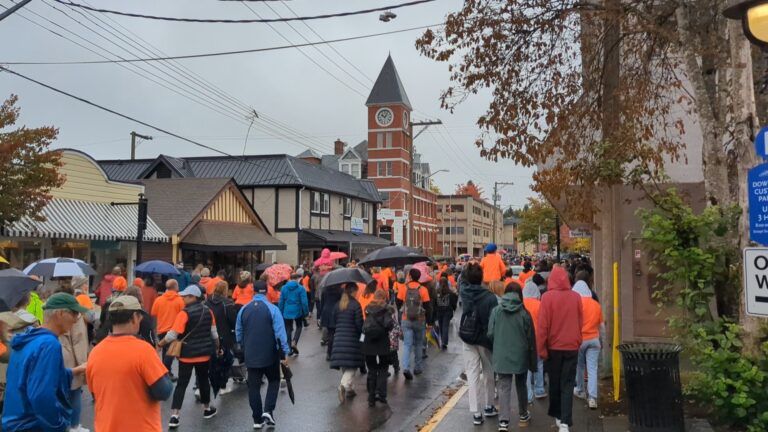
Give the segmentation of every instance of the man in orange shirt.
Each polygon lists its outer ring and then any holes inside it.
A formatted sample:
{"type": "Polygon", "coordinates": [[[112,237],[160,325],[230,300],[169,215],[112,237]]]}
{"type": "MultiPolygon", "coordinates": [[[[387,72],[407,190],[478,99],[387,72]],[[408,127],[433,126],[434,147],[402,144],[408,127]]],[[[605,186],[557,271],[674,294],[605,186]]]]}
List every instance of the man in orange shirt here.
{"type": "Polygon", "coordinates": [[[496,253],[497,247],[494,243],[490,243],[485,247],[486,256],[482,259],[480,264],[483,270],[483,282],[487,284],[493,281],[501,281],[506,272],[506,266],[504,263],[502,258],[496,253]]]}
{"type": "Polygon", "coordinates": [[[116,299],[109,305],[109,315],[112,325],[112,333],[93,349],[87,363],[86,374],[88,385],[95,398],[95,412],[94,421],[96,430],[115,432],[162,432],[160,402],[169,399],[173,389],[167,370],[158,358],[152,346],[136,337],[143,316],[141,312],[142,307],[137,298],[125,295],[116,299]]]}
{"type": "MultiPolygon", "coordinates": [[[[179,287],[178,282],[174,279],[169,279],[166,283],[166,290],[164,294],[156,299],[150,313],[155,319],[157,327],[158,340],[162,340],[165,336],[172,328],[177,316],[184,308],[185,304],[178,292],[179,287]]],[[[167,349],[167,345],[162,348],[162,360],[165,367],[170,372],[174,357],[166,356],[167,349]]],[[[175,381],[173,374],[170,374],[171,379],[175,381]]]]}
{"type": "Polygon", "coordinates": [[[204,287],[205,287],[206,294],[208,297],[212,296],[216,286],[220,281],[226,280],[226,273],[224,270],[220,270],[214,278],[210,278],[204,287]]]}
{"type": "Polygon", "coordinates": [[[404,347],[402,363],[403,374],[407,380],[413,380],[413,374],[420,375],[423,371],[423,359],[422,352],[426,335],[426,317],[431,315],[431,305],[429,293],[426,287],[419,283],[421,272],[416,268],[411,268],[409,272],[409,281],[405,285],[405,289],[399,289],[397,296],[397,304],[403,312],[401,325],[403,332],[404,347]],[[413,373],[411,373],[411,352],[415,358],[413,373]]]}

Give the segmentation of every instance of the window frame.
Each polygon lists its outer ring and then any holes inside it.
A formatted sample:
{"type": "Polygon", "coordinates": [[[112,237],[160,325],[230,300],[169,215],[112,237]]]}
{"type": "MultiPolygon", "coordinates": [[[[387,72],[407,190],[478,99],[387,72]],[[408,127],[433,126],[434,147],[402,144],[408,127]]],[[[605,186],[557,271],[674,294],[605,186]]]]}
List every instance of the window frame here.
{"type": "Polygon", "coordinates": [[[310,202],[310,213],[313,214],[321,214],[321,196],[320,198],[321,193],[313,191],[311,191],[310,202]]]}
{"type": "Polygon", "coordinates": [[[367,202],[363,201],[361,206],[362,218],[365,221],[369,220],[370,214],[370,204],[367,202]]]}
{"type": "Polygon", "coordinates": [[[351,218],[352,212],[352,202],[351,198],[347,197],[343,198],[343,216],[346,218],[351,218]]]}
{"type": "Polygon", "coordinates": [[[322,203],[321,214],[327,215],[330,214],[330,195],[326,193],[322,193],[321,195],[322,203]]]}

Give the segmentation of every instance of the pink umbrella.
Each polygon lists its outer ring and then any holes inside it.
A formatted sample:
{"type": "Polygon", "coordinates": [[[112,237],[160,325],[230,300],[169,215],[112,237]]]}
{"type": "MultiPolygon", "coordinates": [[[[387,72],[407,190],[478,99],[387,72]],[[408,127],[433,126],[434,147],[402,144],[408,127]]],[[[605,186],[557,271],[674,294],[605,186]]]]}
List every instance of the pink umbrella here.
{"type": "Polygon", "coordinates": [[[413,265],[412,268],[418,269],[422,273],[418,282],[423,284],[432,281],[433,279],[427,266],[427,262],[423,261],[413,265]]]}
{"type": "Polygon", "coordinates": [[[333,260],[337,260],[347,258],[348,256],[346,253],[342,252],[331,252],[330,255],[330,259],[333,260]]]}
{"type": "Polygon", "coordinates": [[[289,280],[292,272],[292,267],[287,264],[274,264],[265,270],[264,272],[267,276],[267,281],[269,285],[273,287],[277,286],[281,282],[289,280]]]}
{"type": "Polygon", "coordinates": [[[331,252],[328,248],[324,248],[321,252],[321,257],[317,259],[314,263],[314,267],[329,266],[333,266],[335,261],[340,259],[347,258],[347,254],[340,252],[331,252]]]}

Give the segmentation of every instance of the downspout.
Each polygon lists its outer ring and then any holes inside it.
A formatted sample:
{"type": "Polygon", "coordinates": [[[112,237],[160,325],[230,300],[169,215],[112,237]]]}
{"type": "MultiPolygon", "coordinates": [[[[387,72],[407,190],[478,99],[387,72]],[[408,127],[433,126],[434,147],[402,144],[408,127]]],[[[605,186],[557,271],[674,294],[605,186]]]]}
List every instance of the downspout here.
{"type": "Polygon", "coordinates": [[[303,185],[299,191],[298,208],[298,212],[299,216],[296,228],[297,236],[297,263],[301,265],[301,251],[298,239],[301,229],[302,229],[301,224],[303,214],[302,211],[302,199],[303,191],[307,188],[303,185]]]}

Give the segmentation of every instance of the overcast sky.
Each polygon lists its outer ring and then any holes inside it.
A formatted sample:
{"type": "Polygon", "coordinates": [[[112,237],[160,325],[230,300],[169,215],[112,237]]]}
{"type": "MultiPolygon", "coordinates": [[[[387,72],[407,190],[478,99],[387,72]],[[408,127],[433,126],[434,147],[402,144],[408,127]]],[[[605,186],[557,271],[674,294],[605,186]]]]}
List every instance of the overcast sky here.
{"type": "MultiPolygon", "coordinates": [[[[480,132],[474,124],[489,102],[489,94],[473,96],[452,114],[440,109],[439,93],[450,84],[446,65],[420,56],[413,43],[423,30],[332,44],[335,52],[328,45],[239,55],[182,60],[177,63],[73,65],[15,65],[14,70],[107,107],[229,153],[241,155],[249,125],[246,106],[252,107],[260,114],[249,134],[246,154],[300,153],[308,146],[330,153],[336,137],[354,145],[367,137],[365,99],[389,52],[392,56],[415,111],[413,121],[440,118],[445,125],[428,129],[414,143],[433,170],[450,169],[433,177],[444,194],[471,178],[481,184],[490,200],[494,181],[515,182],[501,191],[503,206],[524,204],[530,192],[531,171],[507,160],[496,163],[482,160],[473,142],[480,132]],[[282,126],[266,123],[266,119],[276,120],[282,126]],[[172,88],[176,93],[150,80],[172,88]]],[[[259,48],[306,42],[342,38],[441,23],[446,15],[462,6],[461,0],[446,0],[394,10],[398,17],[387,24],[378,20],[378,13],[306,22],[312,30],[300,22],[272,24],[208,24],[159,21],[115,16],[70,9],[51,0],[37,0],[0,23],[0,62],[96,60],[103,58],[30,22],[27,18],[112,59],[148,57],[138,49],[152,50],[139,37],[169,56],[259,48]]],[[[161,153],[181,157],[214,153],[65,97],[11,75],[0,73],[0,95],[19,94],[22,111],[21,124],[29,126],[54,125],[61,129],[55,146],[79,149],[98,159],[130,157],[130,131],[152,135],[155,140],[142,143],[137,150],[137,158],[152,158],[161,153]]],[[[152,15],[197,18],[252,19],[257,17],[241,3],[210,0],[131,0],[87,0],[98,7],[152,15]]],[[[294,16],[287,6],[301,17],[397,4],[405,0],[348,1],[295,0],[286,2],[246,3],[263,18],[294,16]]],[[[11,5],[11,0],[0,0],[0,12],[11,5]]]]}

